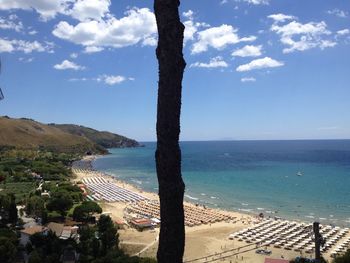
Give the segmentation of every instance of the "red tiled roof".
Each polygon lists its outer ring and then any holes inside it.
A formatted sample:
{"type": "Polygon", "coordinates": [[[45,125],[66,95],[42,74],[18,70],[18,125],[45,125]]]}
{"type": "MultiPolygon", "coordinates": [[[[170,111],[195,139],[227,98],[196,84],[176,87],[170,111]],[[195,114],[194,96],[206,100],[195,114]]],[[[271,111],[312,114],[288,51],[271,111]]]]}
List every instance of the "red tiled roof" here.
{"type": "Polygon", "coordinates": [[[133,219],[132,221],[137,224],[147,224],[151,223],[151,220],[149,219],[143,218],[145,219],[133,219]]]}

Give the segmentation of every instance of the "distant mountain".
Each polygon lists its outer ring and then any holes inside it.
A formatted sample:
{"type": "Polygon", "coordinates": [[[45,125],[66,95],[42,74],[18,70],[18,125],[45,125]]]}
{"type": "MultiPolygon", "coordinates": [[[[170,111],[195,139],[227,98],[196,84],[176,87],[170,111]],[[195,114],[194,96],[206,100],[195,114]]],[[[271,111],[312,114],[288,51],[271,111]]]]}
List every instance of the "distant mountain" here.
{"type": "Polygon", "coordinates": [[[73,125],[67,125],[45,124],[29,119],[24,118],[16,119],[6,117],[0,117],[0,147],[12,147],[24,149],[41,149],[61,152],[84,153],[90,152],[92,153],[101,154],[108,153],[107,147],[133,147],[140,145],[135,141],[119,135],[106,132],[102,132],[81,126],[73,125]]]}
{"type": "Polygon", "coordinates": [[[49,125],[57,128],[67,133],[78,136],[88,138],[88,139],[105,148],[116,148],[133,147],[137,147],[141,145],[136,141],[120,135],[111,133],[106,131],[98,131],[91,128],[86,127],[77,125],[69,124],[49,124],[49,125]]]}

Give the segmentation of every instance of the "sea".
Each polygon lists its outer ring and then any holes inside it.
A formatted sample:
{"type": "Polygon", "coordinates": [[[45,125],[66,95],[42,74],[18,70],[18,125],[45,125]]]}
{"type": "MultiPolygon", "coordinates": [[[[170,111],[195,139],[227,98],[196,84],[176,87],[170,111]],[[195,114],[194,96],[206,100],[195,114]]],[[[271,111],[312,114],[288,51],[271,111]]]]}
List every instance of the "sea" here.
{"type": "MultiPolygon", "coordinates": [[[[215,208],[255,214],[263,213],[265,217],[278,217],[290,220],[310,222],[315,221],[322,223],[346,227],[350,227],[350,140],[293,140],[289,141],[216,141],[194,142],[181,142],[182,158],[182,174],[186,186],[185,200],[215,208]]],[[[111,154],[97,158],[93,163],[93,168],[116,177],[143,190],[157,193],[158,188],[155,165],[156,142],[144,142],[144,147],[134,148],[110,149],[111,154]]]]}

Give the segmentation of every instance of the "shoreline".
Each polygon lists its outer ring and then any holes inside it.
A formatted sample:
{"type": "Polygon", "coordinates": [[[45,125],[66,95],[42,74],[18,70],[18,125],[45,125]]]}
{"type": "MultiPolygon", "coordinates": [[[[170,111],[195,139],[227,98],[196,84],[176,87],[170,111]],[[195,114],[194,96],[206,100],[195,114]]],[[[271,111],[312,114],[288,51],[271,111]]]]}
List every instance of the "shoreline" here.
{"type": "MultiPolygon", "coordinates": [[[[261,212],[264,216],[263,219],[277,219],[289,221],[293,221],[301,223],[311,223],[317,221],[321,224],[326,225],[336,226],[344,228],[350,228],[349,222],[344,221],[346,224],[338,222],[330,221],[329,220],[322,222],[325,218],[318,219],[310,215],[314,213],[311,213],[303,218],[294,217],[291,215],[286,217],[275,212],[274,209],[266,210],[262,210],[258,207],[255,209],[258,211],[254,211],[254,208],[247,209],[243,208],[239,208],[233,209],[221,207],[207,201],[200,200],[198,197],[194,198],[189,194],[185,192],[184,195],[184,199],[190,199],[188,200],[184,200],[184,203],[192,205],[196,205],[205,206],[211,209],[221,211],[225,213],[232,213],[236,215],[243,216],[247,216],[255,218],[258,218],[261,212]]],[[[150,190],[145,190],[137,184],[133,184],[122,180],[117,178],[116,175],[96,170],[93,167],[93,161],[97,159],[106,156],[104,155],[92,155],[83,157],[82,161],[88,163],[91,170],[97,172],[113,181],[118,185],[126,186],[128,190],[134,191],[142,194],[146,194],[146,198],[147,197],[151,199],[158,200],[158,194],[150,190]]]]}
{"type": "MultiPolygon", "coordinates": [[[[119,179],[112,175],[93,169],[92,162],[97,158],[102,156],[99,155],[93,155],[89,156],[85,156],[81,161],[86,162],[91,169],[91,175],[97,176],[96,175],[106,178],[109,182],[114,183],[119,186],[128,190],[138,193],[151,200],[159,200],[159,195],[153,192],[145,191],[141,188],[129,183],[119,179]]],[[[251,213],[246,213],[238,211],[227,210],[222,208],[212,207],[208,207],[209,209],[219,211],[225,214],[231,215],[231,216],[251,221],[255,220],[259,220],[258,215],[251,213]]],[[[199,203],[189,201],[184,201],[184,204],[191,206],[195,206],[199,203]]],[[[84,177],[90,177],[85,174],[81,173],[77,178],[79,182],[84,177]]],[[[76,171],[74,175],[77,175],[76,171]]],[[[199,205],[204,206],[200,204],[199,205]]]]}
{"type": "MultiPolygon", "coordinates": [[[[85,156],[81,161],[88,163],[88,166],[92,172],[95,172],[104,177],[110,180],[114,183],[115,183],[119,186],[125,187],[126,189],[134,191],[143,195],[148,198],[152,200],[158,200],[159,198],[157,193],[143,190],[142,188],[125,181],[119,179],[115,176],[104,172],[93,169],[93,167],[92,162],[98,158],[103,157],[103,155],[92,155],[90,156],[85,156]]],[[[193,200],[191,201],[184,201],[185,204],[194,205],[198,205],[198,204],[202,206],[204,205],[211,209],[220,211],[226,213],[232,213],[235,215],[240,215],[243,217],[257,217],[260,215],[253,212],[238,211],[234,210],[225,209],[221,207],[215,207],[206,204],[198,203],[194,202],[197,200],[193,200]]],[[[186,193],[185,192],[184,196],[190,199],[186,193]]],[[[271,217],[266,217],[269,218],[273,218],[271,217]]]]}
{"type": "MultiPolygon", "coordinates": [[[[254,214],[245,213],[240,211],[235,211],[218,208],[207,207],[211,210],[217,211],[232,216],[232,220],[189,226],[185,226],[186,236],[186,242],[184,260],[190,260],[207,255],[219,255],[227,250],[238,249],[248,245],[244,240],[230,239],[229,236],[233,233],[256,227],[259,223],[268,220],[268,216],[263,219],[254,214]]],[[[124,229],[119,230],[121,247],[129,254],[147,257],[155,257],[158,245],[158,227],[154,230],[147,230],[139,232],[133,228],[127,227],[124,229]]],[[[85,178],[102,176],[110,183],[114,184],[122,188],[139,194],[151,200],[159,200],[158,195],[155,193],[145,191],[131,184],[121,180],[112,175],[102,172],[93,169],[92,161],[101,156],[86,156],[81,160],[77,162],[78,166],[72,166],[72,170],[76,177],[71,181],[78,182],[85,178]]],[[[110,215],[116,221],[124,218],[126,208],[131,203],[121,202],[114,202],[98,201],[104,212],[110,215]]],[[[268,249],[272,251],[272,258],[279,258],[292,259],[301,255],[312,257],[312,254],[304,254],[300,251],[287,250],[283,248],[277,248],[269,244],[268,249]]],[[[263,263],[266,256],[255,253],[255,247],[250,250],[243,253],[241,258],[231,257],[239,262],[258,263],[263,263]]],[[[196,203],[184,201],[184,205],[195,207],[196,203]]],[[[283,221],[292,223],[297,221],[283,219],[283,221]]],[[[331,258],[329,253],[325,254],[326,258],[331,258]]],[[[230,262],[229,258],[228,260],[222,262],[230,262]]],[[[274,217],[269,217],[274,221],[274,217]]],[[[278,216],[278,220],[282,219],[278,216]]],[[[249,245],[255,245],[254,243],[249,245]]]]}

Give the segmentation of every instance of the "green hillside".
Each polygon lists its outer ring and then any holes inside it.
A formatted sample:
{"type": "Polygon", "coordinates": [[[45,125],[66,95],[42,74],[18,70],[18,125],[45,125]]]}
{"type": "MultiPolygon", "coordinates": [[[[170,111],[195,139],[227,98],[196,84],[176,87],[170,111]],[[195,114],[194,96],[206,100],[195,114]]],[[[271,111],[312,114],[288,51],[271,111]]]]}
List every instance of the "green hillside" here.
{"type": "Polygon", "coordinates": [[[105,132],[101,132],[85,127],[74,125],[57,125],[51,124],[49,125],[37,122],[33,120],[24,118],[18,119],[14,119],[7,117],[0,117],[0,148],[7,147],[13,147],[23,149],[39,149],[62,152],[73,153],[84,153],[89,152],[99,154],[103,154],[108,152],[105,148],[112,147],[130,147],[139,146],[136,141],[114,134],[105,132]]]}
{"type": "Polygon", "coordinates": [[[138,142],[120,135],[104,131],[98,131],[91,128],[86,127],[77,125],[67,124],[51,124],[49,125],[60,129],[65,132],[82,137],[88,138],[90,140],[106,148],[112,148],[131,147],[135,147],[140,146],[138,142]]]}

